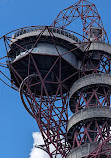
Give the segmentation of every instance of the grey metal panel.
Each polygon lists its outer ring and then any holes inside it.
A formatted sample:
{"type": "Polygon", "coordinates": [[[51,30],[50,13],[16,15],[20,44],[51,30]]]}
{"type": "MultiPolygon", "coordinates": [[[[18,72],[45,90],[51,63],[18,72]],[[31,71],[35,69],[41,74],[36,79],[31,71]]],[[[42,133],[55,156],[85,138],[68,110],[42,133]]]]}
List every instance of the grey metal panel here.
{"type": "Polygon", "coordinates": [[[70,152],[67,156],[67,158],[82,158],[86,156],[94,150],[99,144],[97,143],[88,143],[86,144],[80,146],[82,147],[78,147],[70,151],[70,152]]]}
{"type": "MultiPolygon", "coordinates": [[[[89,143],[82,145],[81,146],[74,149],[70,151],[70,152],[67,156],[67,158],[82,158],[88,155],[96,149],[99,145],[99,143],[97,142],[95,143],[89,143]]],[[[111,143],[108,143],[108,146],[111,146],[111,143]]],[[[104,150],[106,150],[106,148],[104,145],[104,150]]],[[[107,154],[109,154],[108,152],[107,154]]]]}
{"type": "MultiPolygon", "coordinates": [[[[54,36],[63,40],[65,40],[73,44],[74,43],[77,47],[81,47],[80,49],[83,51],[84,48],[82,46],[81,48],[82,44],[83,43],[79,44],[79,42],[80,42],[78,38],[77,37],[77,41],[76,41],[73,39],[64,35],[58,33],[54,33],[53,31],[54,36]]],[[[11,43],[13,43],[17,41],[18,39],[22,39],[28,37],[34,36],[38,36],[41,32],[41,30],[36,30],[38,31],[34,31],[20,35],[19,36],[15,38],[12,36],[11,43]]],[[[50,32],[49,34],[48,30],[45,30],[42,35],[45,36],[50,36],[50,32]]]]}
{"type": "MultiPolygon", "coordinates": [[[[49,55],[55,56],[59,56],[58,51],[60,54],[61,55],[67,52],[68,50],[65,48],[59,45],[57,45],[57,51],[54,45],[50,43],[51,44],[45,43],[39,43],[38,42],[37,47],[34,48],[32,52],[34,54],[49,55]]],[[[62,58],[75,68],[78,69],[78,62],[75,54],[71,52],[70,53],[63,55],[62,58]]],[[[26,55],[27,55],[27,52],[23,52],[21,53],[15,58],[14,62],[20,59],[26,55]]],[[[30,53],[30,50],[29,51],[30,53]]]]}
{"type": "Polygon", "coordinates": [[[111,54],[111,45],[110,44],[98,41],[94,41],[96,42],[92,42],[88,50],[88,51],[95,50],[101,51],[111,54]]]}
{"type": "Polygon", "coordinates": [[[103,84],[110,85],[111,87],[111,76],[107,74],[89,74],[91,75],[87,75],[77,80],[73,85],[70,90],[70,93],[69,98],[71,98],[74,93],[82,88],[90,85],[99,84],[103,84]]]}
{"type": "Polygon", "coordinates": [[[69,131],[72,127],[73,129],[73,126],[80,122],[81,121],[82,121],[94,118],[101,118],[99,117],[103,118],[107,118],[111,119],[111,108],[109,107],[104,107],[106,106],[102,107],[97,106],[95,107],[90,107],[86,109],[83,109],[73,115],[68,122],[67,131],[69,131]]]}

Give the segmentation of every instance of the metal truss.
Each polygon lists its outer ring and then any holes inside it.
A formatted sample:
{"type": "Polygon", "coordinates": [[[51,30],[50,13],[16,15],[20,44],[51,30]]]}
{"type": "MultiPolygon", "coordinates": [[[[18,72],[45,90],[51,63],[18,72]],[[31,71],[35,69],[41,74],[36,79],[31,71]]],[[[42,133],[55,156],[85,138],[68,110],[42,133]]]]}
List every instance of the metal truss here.
{"type": "MultiPolygon", "coordinates": [[[[75,125],[74,129],[73,130],[73,139],[72,143],[70,139],[70,142],[73,150],[77,147],[81,148],[83,144],[92,143],[90,144],[97,143],[101,144],[97,146],[93,152],[92,152],[87,156],[84,158],[110,158],[111,156],[111,148],[109,139],[110,139],[111,132],[111,128],[110,119],[108,121],[109,116],[106,118],[101,117],[97,119],[95,114],[95,118],[89,119],[84,120],[75,125]]],[[[95,83],[94,85],[89,85],[82,88],[73,94],[73,98],[71,98],[71,109],[73,106],[73,111],[75,114],[79,112],[81,110],[87,109],[91,107],[110,107],[110,99],[111,94],[110,85],[100,84],[102,83],[98,84],[95,83]]],[[[111,59],[110,54],[104,53],[100,51],[86,51],[81,68],[80,76],[79,77],[87,76],[91,74],[103,74],[110,75],[111,73],[110,64],[111,66],[111,59]]]]}
{"type": "Polygon", "coordinates": [[[106,54],[101,51],[87,51],[85,54],[81,68],[82,70],[82,74],[81,76],[87,75],[89,72],[89,74],[92,73],[92,74],[95,73],[103,73],[110,74],[111,72],[111,65],[110,67],[111,63],[111,58],[110,54],[106,53],[106,54]]]}
{"type": "MultiPolygon", "coordinates": [[[[71,53],[76,51],[84,46],[90,45],[90,41],[79,44],[81,45],[75,48],[75,43],[73,43],[71,48],[67,52],[60,54],[57,44],[57,39],[54,34],[53,27],[46,26],[41,29],[36,27],[21,28],[21,29],[15,31],[5,35],[0,39],[3,40],[5,48],[7,52],[7,62],[5,65],[10,71],[11,78],[6,76],[10,83],[12,88],[20,92],[20,96],[23,104],[26,109],[37,122],[42,135],[48,153],[51,158],[60,156],[64,158],[66,157],[70,150],[70,145],[67,140],[66,133],[67,133],[68,111],[67,109],[68,105],[69,95],[69,91],[75,76],[75,81],[79,76],[79,70],[74,70],[71,68],[72,66],[69,67],[70,69],[69,73],[64,74],[64,70],[65,65],[64,56],[71,53]],[[42,42],[43,35],[46,30],[49,33],[48,42],[53,44],[56,51],[57,55],[43,54],[37,54],[37,58],[33,52],[34,49],[41,39],[42,42]],[[33,46],[30,51],[24,47],[22,42],[18,43],[17,41],[20,34],[25,34],[27,30],[27,32],[31,32],[33,30],[41,30],[34,40],[30,37],[29,43],[33,42],[33,46]],[[41,70],[39,67],[39,63],[36,59],[43,56],[52,60],[53,58],[53,61],[47,70],[41,70]],[[19,60],[15,60],[9,53],[10,49],[15,53],[18,49],[25,51],[27,55],[19,60]],[[50,151],[50,147],[54,149],[50,151]]],[[[55,29],[60,30],[59,27],[55,29]]],[[[65,43],[58,43],[63,45],[65,43]]],[[[4,75],[5,78],[5,74],[4,75]]]]}
{"type": "Polygon", "coordinates": [[[74,99],[73,99],[74,101],[73,102],[75,106],[75,112],[77,112],[82,109],[87,108],[91,106],[105,106],[110,107],[110,87],[106,86],[108,87],[96,86],[95,87],[93,86],[84,90],[84,89],[76,93],[74,99]]]}
{"type": "MultiPolygon", "coordinates": [[[[46,149],[50,157],[51,158],[56,158],[59,156],[65,158],[70,151],[71,150],[71,146],[67,139],[66,132],[67,134],[68,112],[69,91],[73,83],[82,77],[89,74],[98,73],[102,73],[111,74],[111,67],[110,69],[111,62],[111,58],[109,54],[101,51],[96,52],[88,51],[90,44],[94,41],[105,41],[109,42],[108,39],[107,34],[103,26],[102,21],[98,12],[94,4],[86,0],[80,0],[73,5],[61,11],[50,27],[49,26],[39,27],[32,26],[19,29],[10,32],[0,38],[2,40],[5,47],[5,51],[7,52],[6,56],[0,58],[0,67],[6,69],[10,70],[10,75],[5,74],[4,71],[0,70],[0,74],[4,77],[0,79],[3,82],[8,86],[20,92],[20,96],[24,106],[26,109],[36,121],[42,134],[46,149]],[[48,34],[47,42],[52,44],[56,51],[56,55],[54,54],[47,54],[43,53],[35,55],[34,49],[40,41],[43,41],[43,37],[46,30],[48,34]],[[81,56],[78,51],[82,48],[85,48],[82,53],[82,61],[81,65],[79,69],[73,67],[69,63],[64,60],[64,57],[72,52],[78,56],[81,56]],[[82,35],[73,31],[66,30],[66,27],[80,18],[82,25],[82,35]],[[57,33],[63,35],[76,41],[72,45],[66,43],[62,39],[61,41],[54,35],[56,29],[57,33]],[[18,36],[28,33],[33,32],[39,30],[39,34],[33,38],[30,35],[30,40],[26,38],[24,41],[20,40],[18,36]],[[64,47],[68,46],[68,51],[61,54],[58,48],[58,45],[62,45],[64,47]],[[15,60],[16,54],[14,57],[15,51],[19,56],[18,50],[26,53],[26,56],[19,57],[19,60],[15,60]],[[100,29],[102,32],[98,35],[94,35],[91,31],[92,28],[100,29]],[[23,46],[29,43],[33,44],[30,50],[23,46]],[[82,37],[82,41],[81,41],[72,34],[75,34],[82,37]],[[46,69],[45,65],[45,60],[50,63],[46,69]],[[40,69],[40,64],[44,65],[44,69],[40,69]],[[39,58],[46,59],[39,63],[39,58]],[[52,145],[53,150],[49,150],[52,145]],[[8,80],[6,82],[3,78],[8,80]],[[12,54],[10,54],[10,49],[12,54]],[[92,41],[89,40],[92,38],[92,41]]],[[[84,158],[100,158],[105,155],[108,158],[111,156],[111,149],[109,143],[110,136],[109,135],[110,129],[110,125],[109,120],[100,121],[100,119],[92,119],[92,120],[80,123],[75,130],[74,135],[72,149],[79,147],[87,142],[98,142],[101,144],[94,151],[84,158]]],[[[75,112],[78,112],[79,110],[87,108],[91,106],[110,106],[110,87],[106,86],[108,87],[98,85],[96,86],[86,87],[82,89],[74,95],[75,112]]]]}
{"type": "Polygon", "coordinates": [[[110,120],[108,121],[104,119],[104,120],[91,119],[93,120],[89,121],[88,120],[82,123],[78,124],[78,126],[75,131],[74,133],[73,146],[73,150],[76,147],[80,147],[82,145],[86,143],[89,143],[100,142],[107,139],[108,138],[109,138],[111,131],[110,127],[111,128],[110,120]]]}
{"type": "Polygon", "coordinates": [[[96,150],[95,148],[93,152],[92,152],[87,156],[85,157],[88,158],[110,158],[111,156],[111,147],[110,142],[111,144],[110,140],[111,142],[111,137],[109,137],[109,138],[102,141],[101,142],[96,148],[96,150]]]}
{"type": "MultiPolygon", "coordinates": [[[[61,11],[55,19],[52,25],[52,26],[56,26],[60,28],[64,29],[69,25],[72,23],[73,23],[78,19],[80,19],[81,20],[82,28],[81,28],[83,32],[83,41],[87,39],[85,38],[92,35],[90,31],[91,28],[93,27],[100,28],[102,30],[102,34],[94,37],[93,36],[94,40],[99,40],[100,36],[103,37],[104,42],[106,38],[107,42],[108,40],[107,34],[103,26],[103,24],[100,16],[96,8],[95,4],[92,3],[86,0],[80,0],[78,1],[74,4],[67,8],[61,11]]],[[[79,24],[80,26],[80,23],[79,24]]]]}

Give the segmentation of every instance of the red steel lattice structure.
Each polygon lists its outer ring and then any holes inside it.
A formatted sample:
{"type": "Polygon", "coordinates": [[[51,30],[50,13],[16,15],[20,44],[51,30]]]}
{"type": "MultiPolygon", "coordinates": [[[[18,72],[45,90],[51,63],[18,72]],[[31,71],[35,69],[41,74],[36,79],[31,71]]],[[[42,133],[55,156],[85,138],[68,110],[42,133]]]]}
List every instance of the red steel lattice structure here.
{"type": "Polygon", "coordinates": [[[77,20],[80,19],[81,25],[82,23],[82,28],[81,28],[83,32],[83,41],[86,40],[86,37],[91,36],[95,39],[93,40],[98,40],[102,37],[104,41],[106,38],[107,42],[108,40],[107,34],[103,26],[103,24],[100,16],[95,5],[95,4],[92,3],[86,0],[80,0],[78,1],[69,7],[61,11],[58,15],[54,21],[52,25],[55,26],[60,27],[58,28],[64,29],[69,25],[72,23],[73,23],[77,20]],[[91,33],[91,29],[93,26],[101,29],[102,31],[102,33],[97,36],[95,36],[95,35],[91,33]]]}
{"type": "Polygon", "coordinates": [[[13,33],[3,36],[3,38],[7,52],[8,57],[7,64],[10,71],[12,85],[18,89],[19,89],[22,102],[26,109],[31,115],[31,116],[35,118],[37,122],[44,140],[45,145],[48,153],[51,157],[57,157],[57,155],[61,155],[62,157],[66,157],[70,149],[70,145],[67,140],[66,135],[67,131],[68,113],[67,109],[68,103],[68,93],[71,86],[74,80],[79,77],[79,72],[76,63],[73,63],[71,58],[76,60],[76,56],[77,52],[82,53],[82,49],[83,45],[89,46],[90,42],[83,43],[73,34],[67,30],[62,30],[58,28],[46,26],[40,27],[32,27],[24,28],[17,30],[13,33]],[[53,151],[50,151],[50,146],[53,146],[53,151]],[[75,75],[75,79],[73,78],[75,75]]]}
{"type": "Polygon", "coordinates": [[[110,158],[111,156],[111,146],[108,145],[111,139],[111,137],[110,137],[104,141],[99,145],[98,145],[96,149],[94,149],[94,151],[89,154],[86,158],[98,158],[96,157],[100,158],[101,157],[101,153],[102,153],[104,158],[106,158],[104,157],[110,158]],[[108,156],[106,156],[106,155],[107,155],[108,156]]]}
{"type": "MultiPolygon", "coordinates": [[[[51,26],[46,26],[38,27],[38,26],[22,28],[11,32],[3,36],[1,40],[3,39],[7,54],[8,59],[6,64],[0,63],[0,66],[4,67],[8,66],[11,77],[7,77],[1,70],[0,73],[10,81],[13,89],[19,90],[21,99],[26,109],[37,122],[44,140],[46,150],[51,158],[60,156],[63,158],[67,157],[68,158],[77,156],[81,158],[97,157],[100,158],[105,157],[109,158],[111,156],[110,149],[110,133],[111,121],[110,112],[111,114],[110,105],[110,95],[111,93],[110,88],[111,84],[110,79],[111,67],[110,69],[111,61],[110,50],[111,46],[104,42],[109,40],[103,26],[102,21],[94,4],[91,3],[85,0],[81,0],[60,12],[51,26]],[[83,28],[82,26],[83,35],[64,29],[71,23],[78,19],[80,18],[83,28]],[[72,112],[76,114],[68,121],[68,101],[72,112]],[[54,149],[50,151],[50,147],[54,149]],[[76,37],[79,36],[81,40],[76,37]],[[79,156],[78,153],[82,153],[79,156]]],[[[5,81],[0,79],[9,86],[5,81]]],[[[0,59],[6,58],[4,57],[0,59]]]]}

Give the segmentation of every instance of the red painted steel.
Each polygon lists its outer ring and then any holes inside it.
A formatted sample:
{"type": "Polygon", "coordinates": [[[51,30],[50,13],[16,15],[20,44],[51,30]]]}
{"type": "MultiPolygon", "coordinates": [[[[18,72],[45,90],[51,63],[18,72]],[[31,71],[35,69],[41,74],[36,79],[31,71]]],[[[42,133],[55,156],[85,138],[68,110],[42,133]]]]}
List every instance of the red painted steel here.
{"type": "MultiPolygon", "coordinates": [[[[82,28],[81,27],[83,34],[83,41],[86,40],[85,38],[91,35],[92,35],[90,31],[91,28],[93,27],[100,28],[102,30],[102,34],[98,36],[96,36],[95,35],[94,40],[98,40],[99,38],[103,36],[103,38],[104,42],[106,38],[107,42],[108,40],[107,34],[103,26],[103,24],[100,16],[95,5],[95,4],[92,3],[86,0],[80,0],[78,1],[69,7],[61,11],[55,19],[52,25],[52,26],[56,26],[61,28],[63,29],[65,28],[72,23],[73,23],[78,19],[80,19],[81,20],[82,28]]],[[[79,23],[78,23],[79,25],[81,24],[79,23]]]]}
{"type": "Polygon", "coordinates": [[[111,137],[107,138],[109,139],[102,140],[100,144],[92,151],[94,152],[92,152],[87,156],[85,157],[88,158],[110,158],[111,156],[111,142],[110,144],[111,140],[111,137]]]}
{"type": "Polygon", "coordinates": [[[79,91],[79,92],[76,93],[73,99],[73,102],[75,106],[75,112],[77,112],[82,109],[87,108],[91,106],[105,106],[110,107],[110,87],[107,86],[107,88],[103,86],[94,86],[96,87],[92,86],[92,88],[90,85],[90,88],[85,88],[85,91],[84,89],[79,91]]]}
{"type": "MultiPolygon", "coordinates": [[[[62,72],[63,56],[74,51],[78,49],[84,45],[87,45],[87,49],[89,47],[92,41],[90,41],[90,36],[95,41],[97,40],[108,41],[107,33],[104,29],[100,16],[94,4],[86,0],[80,0],[73,5],[61,11],[53,22],[52,26],[57,26],[63,30],[70,24],[75,22],[79,17],[82,24],[82,42],[80,47],[75,47],[75,42],[73,48],[61,55],[57,47],[54,34],[50,29],[50,27],[45,27],[41,31],[36,40],[31,51],[29,51],[16,42],[14,43],[16,47],[21,49],[27,52],[27,76],[23,77],[20,72],[17,71],[16,65],[14,65],[17,61],[10,60],[6,63],[2,63],[2,59],[10,58],[8,53],[10,49],[14,48],[10,46],[10,42],[12,42],[11,36],[13,31],[7,34],[0,38],[1,40],[3,39],[7,55],[0,59],[0,67],[7,68],[10,70],[12,77],[11,79],[1,71],[0,72],[10,83],[11,81],[11,86],[1,78],[0,79],[3,82],[7,85],[18,91],[20,86],[20,92],[22,101],[27,111],[35,118],[37,122],[44,140],[45,145],[50,157],[50,158],[54,157],[56,158],[59,154],[63,158],[65,158],[70,151],[71,147],[66,138],[68,117],[68,113],[67,109],[68,105],[68,99],[69,87],[67,87],[66,81],[68,82],[72,77],[76,80],[81,77],[88,74],[95,73],[105,73],[110,74],[111,72],[110,63],[111,65],[111,59],[109,55],[98,51],[98,58],[94,59],[92,56],[93,53],[86,51],[81,65],[80,70],[77,70],[63,79],[62,78],[63,70],[62,72]],[[58,54],[54,61],[43,78],[41,74],[41,70],[40,70],[32,52],[34,48],[37,44],[42,35],[45,30],[48,30],[53,44],[58,54]],[[56,81],[48,80],[48,76],[52,73],[52,70],[57,66],[58,74],[55,75],[56,81]],[[91,31],[92,28],[96,28],[102,30],[102,34],[96,35],[92,34],[91,31]],[[47,88],[52,86],[56,87],[55,88],[54,94],[47,88]],[[40,94],[36,94],[34,86],[40,89],[40,94]],[[35,71],[31,74],[31,65],[33,65],[35,71]],[[53,151],[50,150],[50,146],[53,146],[53,151]]],[[[93,152],[89,154],[86,158],[98,158],[107,153],[110,153],[107,157],[108,158],[111,156],[111,149],[108,144],[110,137],[110,131],[107,119],[106,121],[100,123],[99,120],[92,120],[85,124],[78,125],[77,129],[74,134],[73,144],[73,148],[79,147],[86,142],[94,142],[99,141],[100,145],[93,152]],[[92,129],[92,124],[97,129],[92,129]],[[91,134],[95,136],[92,140],[91,134]]],[[[91,87],[88,91],[81,90],[75,98],[75,113],[82,108],[86,108],[89,106],[110,106],[110,91],[109,87],[101,87],[96,87],[91,87]]],[[[16,36],[12,39],[18,39],[17,33],[21,30],[25,32],[28,28],[29,32],[36,27],[32,27],[15,30],[16,36]]],[[[18,66],[21,71],[23,71],[23,66],[22,64],[18,66]]],[[[21,62],[21,58],[19,61],[21,62]]],[[[50,56],[50,54],[47,55],[50,56]]]]}
{"type": "Polygon", "coordinates": [[[111,65],[110,67],[111,62],[111,58],[110,54],[107,54],[106,52],[106,54],[101,51],[97,51],[93,52],[95,51],[89,51],[91,52],[86,52],[84,56],[83,62],[81,66],[82,71],[81,76],[81,77],[88,74],[89,73],[93,73],[91,74],[96,73],[103,73],[110,74],[111,70],[111,65]]]}
{"type": "MultiPolygon", "coordinates": [[[[41,30],[39,35],[38,35],[31,51],[26,50],[25,48],[21,46],[18,42],[14,42],[15,47],[16,46],[19,50],[19,48],[27,52],[27,65],[25,68],[27,70],[27,74],[25,78],[23,73],[20,72],[24,71],[25,73],[24,66],[24,64],[19,65],[19,67],[15,66],[18,61],[13,61],[13,59],[10,60],[9,51],[10,47],[11,48],[13,52],[13,46],[10,46],[10,42],[13,42],[12,40],[18,38],[18,36],[13,38],[12,38],[10,34],[3,36],[4,43],[7,53],[9,60],[7,64],[12,76],[11,80],[10,80],[15,89],[20,89],[20,93],[22,101],[27,111],[35,118],[37,122],[44,140],[45,145],[48,153],[51,158],[53,157],[57,157],[58,155],[64,158],[69,153],[70,149],[70,145],[67,140],[66,135],[67,131],[68,113],[67,106],[68,108],[68,97],[69,89],[71,88],[67,87],[67,86],[66,82],[70,81],[70,79],[75,77],[75,79],[79,77],[79,72],[78,70],[74,71],[68,75],[67,74],[65,78],[63,78],[63,66],[64,66],[63,61],[64,63],[63,58],[65,55],[75,51],[80,48],[84,45],[89,45],[90,43],[91,42],[86,42],[82,43],[79,47],[72,48],[66,52],[62,54],[61,55],[59,51],[56,43],[56,39],[53,32],[49,29],[51,28],[46,26],[41,30]],[[36,45],[37,45],[43,34],[46,30],[48,31],[52,40],[51,42],[52,42],[57,52],[57,56],[51,55],[52,58],[54,58],[53,62],[47,71],[44,77],[41,75],[41,71],[38,66],[39,66],[35,59],[35,57],[33,53],[32,52],[35,46],[36,45]],[[55,76],[55,80],[49,80],[48,78],[52,73],[52,72],[56,70],[58,74],[54,74],[55,76]],[[41,89],[40,90],[40,94],[36,94],[37,88],[41,89]],[[32,74],[31,67],[33,65],[34,72],[32,74]],[[49,89],[54,86],[54,92],[49,89]],[[52,145],[53,151],[50,150],[50,145],[51,147],[52,145]]],[[[23,58],[24,59],[19,59],[19,63],[20,62],[25,59],[23,58]]],[[[50,54],[47,55],[50,56],[50,54]]],[[[23,27],[22,30],[24,29],[23,27]]]]}
{"type": "Polygon", "coordinates": [[[91,143],[100,142],[109,138],[111,132],[110,125],[111,127],[110,123],[111,122],[107,120],[101,121],[98,119],[94,119],[94,118],[90,121],[86,122],[86,121],[83,123],[78,124],[78,128],[77,128],[74,133],[73,146],[73,150],[76,147],[80,147],[82,145],[86,143],[91,143]]]}

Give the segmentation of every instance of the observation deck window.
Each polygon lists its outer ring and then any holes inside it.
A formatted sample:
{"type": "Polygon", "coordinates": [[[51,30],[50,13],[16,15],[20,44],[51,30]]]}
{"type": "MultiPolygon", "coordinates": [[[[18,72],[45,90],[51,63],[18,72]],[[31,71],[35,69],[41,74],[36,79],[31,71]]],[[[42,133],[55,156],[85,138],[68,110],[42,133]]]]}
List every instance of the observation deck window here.
{"type": "MultiPolygon", "coordinates": [[[[20,47],[20,49],[16,51],[15,55],[16,56],[12,58],[15,58],[20,55],[22,55],[23,52],[23,54],[28,53],[29,50],[33,48],[33,44],[29,44],[31,45],[24,46],[23,45],[21,49],[20,47]]],[[[36,45],[35,47],[37,47],[36,45]]]]}

